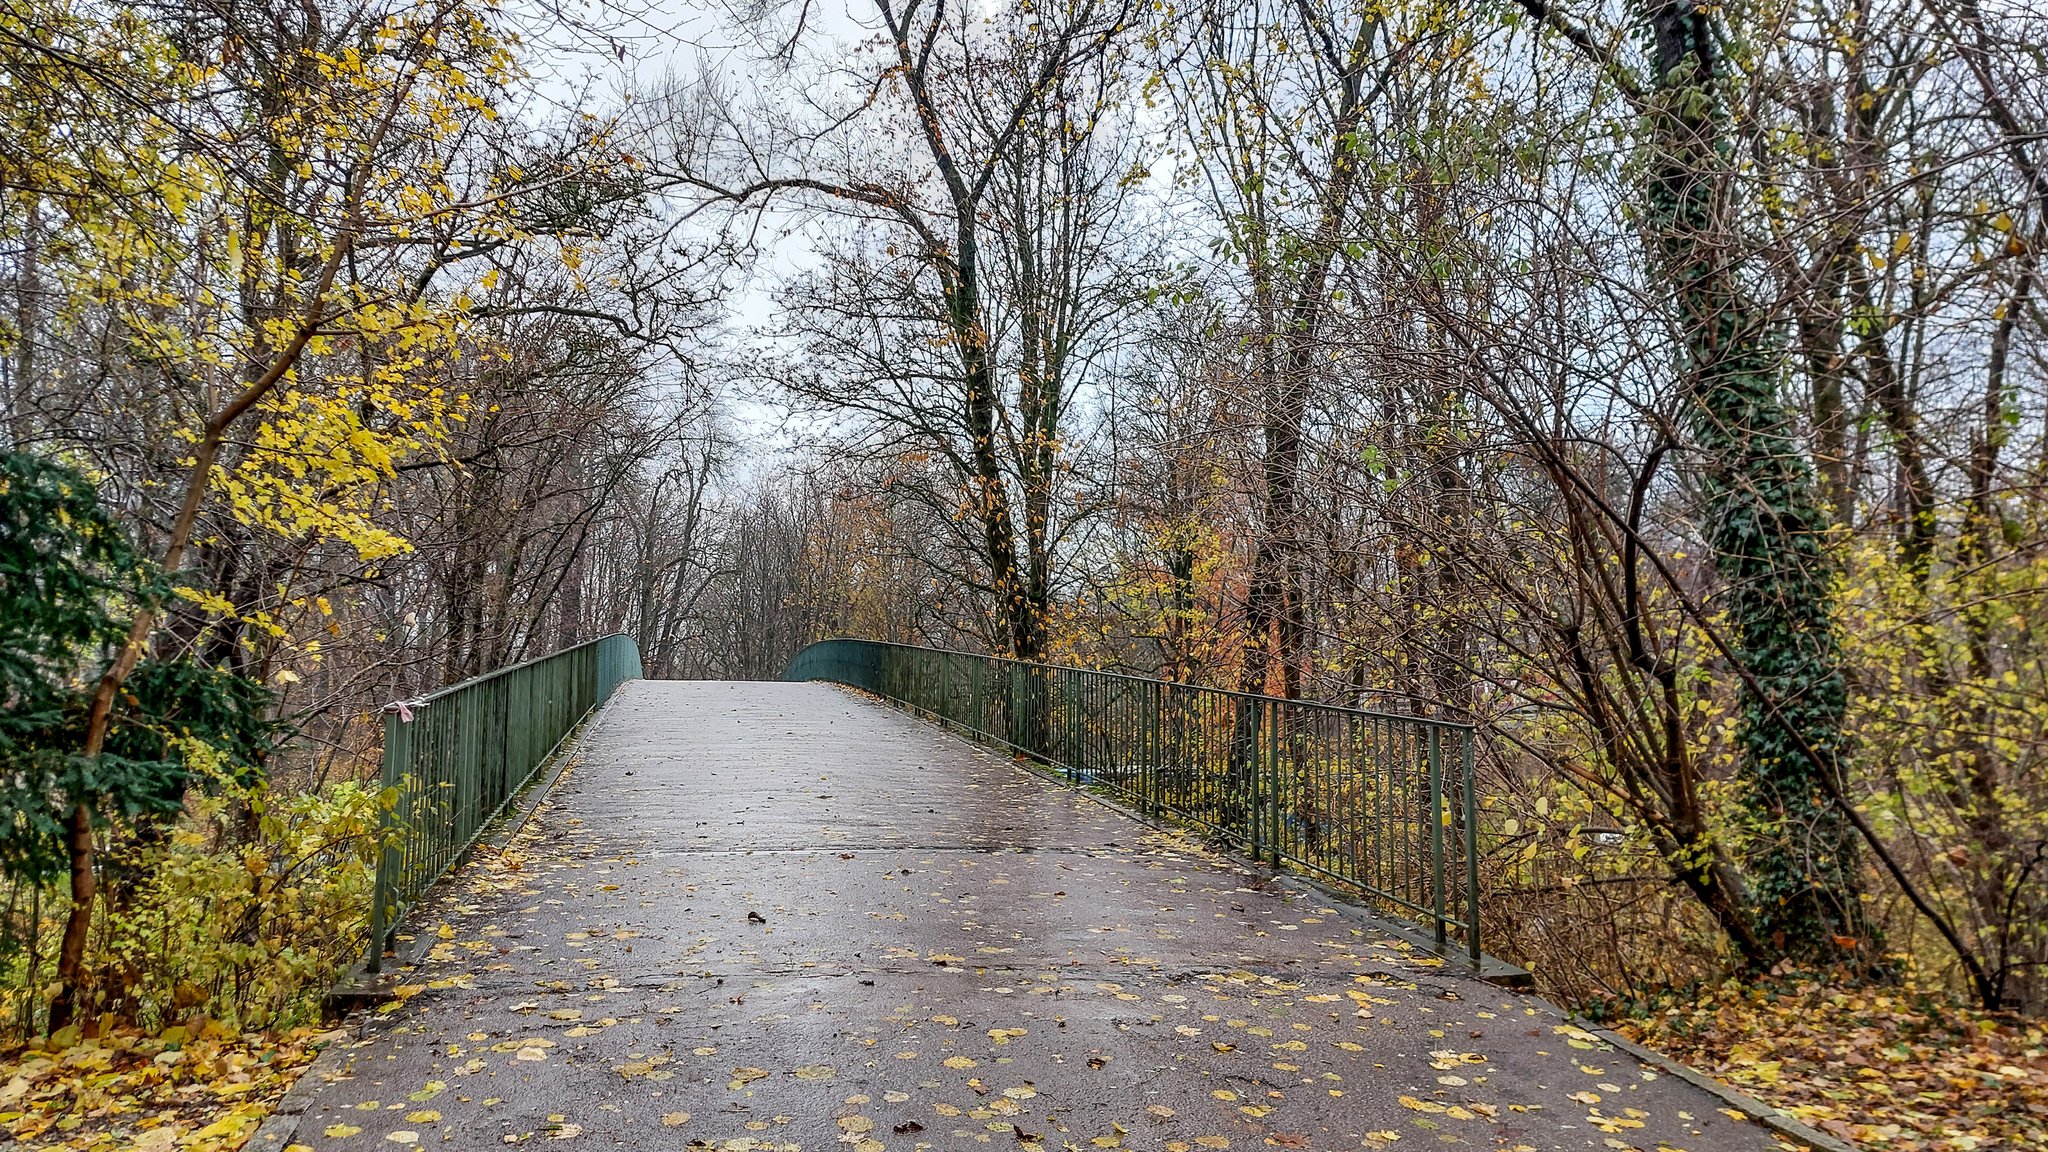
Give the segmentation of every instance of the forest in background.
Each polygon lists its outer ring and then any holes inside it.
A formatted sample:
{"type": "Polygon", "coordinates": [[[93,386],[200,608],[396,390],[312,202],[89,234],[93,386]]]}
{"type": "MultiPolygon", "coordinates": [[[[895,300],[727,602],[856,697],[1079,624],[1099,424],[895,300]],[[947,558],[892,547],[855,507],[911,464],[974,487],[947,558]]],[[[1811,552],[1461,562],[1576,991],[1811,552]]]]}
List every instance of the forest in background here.
{"type": "MultiPolygon", "coordinates": [[[[2048,492],[2048,37],[2024,5],[1947,0],[1584,3],[1072,0],[971,9],[931,0],[567,12],[473,0],[10,1],[0,15],[0,695],[0,1017],[15,1036],[216,1022],[224,1032],[281,1035],[316,1022],[319,992],[355,952],[381,801],[374,790],[382,705],[613,630],[637,638],[649,676],[771,678],[803,643],[832,634],[926,643],[1480,724],[1487,940],[1564,1002],[1643,1021],[1645,1035],[1742,1069],[1779,1059],[1741,1046],[1824,998],[1904,1048],[1980,1045],[1964,1097],[2044,1054],[2019,1017],[2048,1009],[2048,492]]],[[[1987,1147],[2048,1126],[2048,1104],[1933,1108],[1905,1093],[1813,1113],[1880,1147],[1987,1147]]],[[[1809,1037],[1781,1058],[1825,1065],[1844,1049],[1809,1037]]]]}

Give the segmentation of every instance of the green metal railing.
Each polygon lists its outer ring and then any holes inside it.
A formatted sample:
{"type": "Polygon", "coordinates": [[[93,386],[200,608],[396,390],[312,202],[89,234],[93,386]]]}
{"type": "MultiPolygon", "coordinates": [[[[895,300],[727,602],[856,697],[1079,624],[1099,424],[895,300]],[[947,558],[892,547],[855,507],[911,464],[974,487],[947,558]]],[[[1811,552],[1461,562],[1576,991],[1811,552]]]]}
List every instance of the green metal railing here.
{"type": "Polygon", "coordinates": [[[365,970],[376,973],[404,914],[440,877],[463,860],[483,830],[587,715],[609,698],[619,683],[642,676],[638,646],[629,635],[611,635],[441,689],[422,699],[389,705],[385,711],[382,781],[387,799],[383,852],[376,875],[365,970]]]}
{"type": "Polygon", "coordinates": [[[1432,929],[1439,946],[1457,935],[1475,965],[1481,959],[1473,729],[1469,725],[1283,699],[1111,673],[873,641],[838,639],[813,644],[791,659],[784,680],[830,680],[869,691],[970,735],[1054,766],[1073,784],[1103,788],[1149,815],[1172,818],[1218,835],[1262,861],[1291,866],[1364,895],[1432,929]]]}

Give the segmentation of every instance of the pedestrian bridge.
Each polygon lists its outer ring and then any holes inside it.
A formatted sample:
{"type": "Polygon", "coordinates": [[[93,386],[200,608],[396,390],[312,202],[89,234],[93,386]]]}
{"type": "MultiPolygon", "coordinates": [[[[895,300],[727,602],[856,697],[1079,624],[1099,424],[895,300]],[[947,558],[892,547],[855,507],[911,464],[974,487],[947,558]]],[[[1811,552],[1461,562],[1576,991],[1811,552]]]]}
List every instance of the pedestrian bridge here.
{"type": "Polygon", "coordinates": [[[386,752],[393,822],[367,966],[381,969],[389,1002],[360,1016],[355,1039],[324,1054],[282,1137],[314,1149],[485,1148],[549,1138],[645,1149],[1158,1149],[1427,1147],[1753,1149],[1777,1147],[1762,1128],[1727,1116],[1716,1097],[1612,1047],[1542,1000],[1489,983],[1476,965],[1470,733],[1460,728],[1092,673],[848,641],[800,655],[784,684],[641,681],[629,641],[615,637],[393,709],[386,752]]]}

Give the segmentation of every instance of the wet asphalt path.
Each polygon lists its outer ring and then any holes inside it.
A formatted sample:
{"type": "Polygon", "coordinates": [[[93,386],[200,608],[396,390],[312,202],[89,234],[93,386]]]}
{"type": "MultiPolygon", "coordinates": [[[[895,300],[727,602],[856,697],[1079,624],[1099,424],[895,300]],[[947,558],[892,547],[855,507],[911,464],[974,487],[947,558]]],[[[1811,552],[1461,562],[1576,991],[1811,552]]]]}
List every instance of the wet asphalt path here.
{"type": "Polygon", "coordinates": [[[583,741],[576,761],[508,853],[477,861],[413,924],[429,944],[399,1001],[369,1015],[338,1076],[317,1083],[295,1139],[317,1150],[486,1149],[543,1140],[594,1148],[889,1152],[984,1147],[1009,1151],[1425,1148],[1750,1150],[1778,1146],[1761,1128],[1723,1116],[1714,1098],[1578,1034],[1552,1005],[1463,978],[1319,896],[1304,896],[1179,837],[1165,835],[902,714],[825,685],[641,682],[626,685],[583,741]]]}

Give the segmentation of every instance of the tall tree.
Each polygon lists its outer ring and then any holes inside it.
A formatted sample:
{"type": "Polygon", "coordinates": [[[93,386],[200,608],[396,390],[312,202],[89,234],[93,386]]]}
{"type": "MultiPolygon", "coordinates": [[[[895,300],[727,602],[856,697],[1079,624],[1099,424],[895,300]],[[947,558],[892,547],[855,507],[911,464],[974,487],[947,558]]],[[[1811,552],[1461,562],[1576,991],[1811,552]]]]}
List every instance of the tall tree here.
{"type": "Polygon", "coordinates": [[[1072,418],[1085,337],[1101,318],[1099,238],[1126,186],[1093,141],[1123,80],[1115,68],[1099,67],[1132,31],[1128,0],[1087,0],[991,17],[939,0],[875,0],[881,50],[862,82],[861,106],[831,115],[817,135],[760,140],[747,112],[708,95],[678,112],[679,139],[667,174],[680,186],[728,205],[752,207],[790,198],[849,225],[828,244],[824,269],[798,284],[791,325],[810,342],[814,366],[787,381],[798,397],[826,411],[859,415],[853,445],[876,456],[915,451],[943,463],[952,491],[931,493],[936,525],[957,525],[968,565],[939,565],[946,578],[987,599],[997,650],[1030,661],[1044,655],[1060,527],[1054,502],[1065,423],[1072,418]],[[861,130],[882,135],[860,153],[844,153],[861,130]]]}

